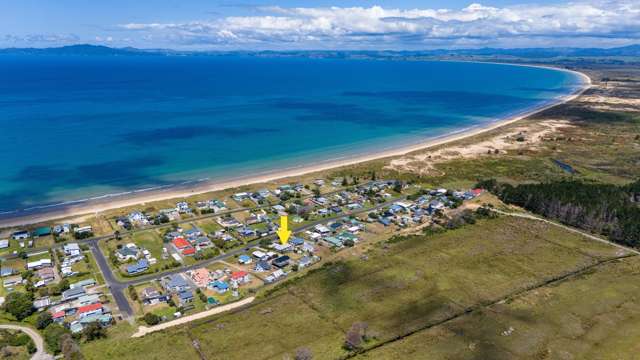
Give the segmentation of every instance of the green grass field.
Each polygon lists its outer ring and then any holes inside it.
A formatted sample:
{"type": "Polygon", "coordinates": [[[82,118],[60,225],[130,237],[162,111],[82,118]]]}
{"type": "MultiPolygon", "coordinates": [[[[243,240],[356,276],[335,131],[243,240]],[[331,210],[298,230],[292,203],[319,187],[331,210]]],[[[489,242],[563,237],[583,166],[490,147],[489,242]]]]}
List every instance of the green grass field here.
{"type": "Polygon", "coordinates": [[[640,304],[636,300],[639,294],[638,279],[640,268],[640,258],[634,257],[600,266],[587,275],[575,277],[553,286],[549,286],[527,293],[508,302],[491,306],[461,317],[441,325],[430,328],[357,357],[364,359],[511,359],[515,358],[534,359],[634,359],[640,349],[639,343],[640,337],[640,304]]]}
{"type": "MultiPolygon", "coordinates": [[[[464,312],[466,308],[492,302],[554,278],[616,256],[617,250],[550,225],[524,219],[500,218],[429,237],[422,236],[370,250],[367,260],[356,259],[324,267],[260,298],[258,303],[248,308],[211,319],[153,334],[143,339],[122,340],[115,338],[83,345],[85,356],[90,359],[109,357],[135,358],[137,349],[143,349],[150,358],[162,358],[165,344],[175,342],[184,344],[195,338],[199,343],[206,359],[281,359],[287,355],[293,356],[297,347],[308,347],[318,359],[332,359],[348,354],[342,349],[345,333],[354,322],[366,322],[375,339],[367,343],[367,347],[375,346],[464,312]]],[[[188,344],[182,353],[172,354],[175,359],[190,359],[192,347],[188,344]]]]}

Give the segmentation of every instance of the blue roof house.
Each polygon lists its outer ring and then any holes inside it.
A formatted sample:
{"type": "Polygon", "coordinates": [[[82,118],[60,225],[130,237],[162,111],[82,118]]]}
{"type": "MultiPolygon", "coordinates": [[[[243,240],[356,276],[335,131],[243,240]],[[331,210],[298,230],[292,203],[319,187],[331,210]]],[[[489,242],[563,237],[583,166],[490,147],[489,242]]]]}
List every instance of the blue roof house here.
{"type": "Polygon", "coordinates": [[[135,264],[134,264],[127,266],[127,274],[132,275],[138,274],[143,272],[147,270],[149,268],[149,264],[147,260],[148,259],[141,259],[135,264]]]}
{"type": "Polygon", "coordinates": [[[180,305],[184,305],[184,304],[192,302],[194,298],[192,291],[189,290],[179,291],[178,296],[180,305]]]}
{"type": "Polygon", "coordinates": [[[219,281],[219,280],[213,282],[212,286],[218,293],[222,294],[228,291],[229,289],[229,284],[223,281],[219,281]]]}

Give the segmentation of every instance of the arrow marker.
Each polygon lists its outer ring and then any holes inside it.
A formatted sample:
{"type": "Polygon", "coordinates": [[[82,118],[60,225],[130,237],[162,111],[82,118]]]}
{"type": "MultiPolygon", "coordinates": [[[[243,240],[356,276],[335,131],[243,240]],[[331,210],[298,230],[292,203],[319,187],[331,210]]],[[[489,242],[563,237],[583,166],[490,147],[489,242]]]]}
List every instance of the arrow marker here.
{"type": "Polygon", "coordinates": [[[283,245],[287,243],[290,236],[291,236],[291,232],[288,228],[288,216],[285,215],[280,217],[280,226],[277,232],[278,237],[279,236],[281,244],[283,244],[283,245]]]}

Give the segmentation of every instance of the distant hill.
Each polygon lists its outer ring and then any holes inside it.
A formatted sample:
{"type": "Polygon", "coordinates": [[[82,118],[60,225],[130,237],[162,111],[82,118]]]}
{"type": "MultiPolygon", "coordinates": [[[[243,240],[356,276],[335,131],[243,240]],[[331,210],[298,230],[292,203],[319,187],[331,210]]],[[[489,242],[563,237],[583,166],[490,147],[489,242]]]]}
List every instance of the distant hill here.
{"type": "Polygon", "coordinates": [[[10,48],[0,49],[0,54],[21,54],[44,55],[97,55],[104,56],[133,55],[137,55],[151,53],[151,51],[144,50],[133,48],[113,48],[105,46],[84,44],[47,48],[10,48]]]}
{"type": "Polygon", "coordinates": [[[65,55],[88,55],[111,56],[142,55],[213,55],[218,56],[239,53],[252,56],[291,56],[314,57],[351,58],[355,56],[361,56],[373,58],[386,58],[419,56],[424,57],[463,56],[500,56],[537,59],[546,58],[569,57],[640,57],[640,44],[613,48],[520,48],[514,49],[492,48],[466,49],[443,49],[412,51],[391,51],[361,50],[355,51],[341,50],[271,51],[183,51],[164,49],[139,49],[130,47],[122,48],[115,48],[99,45],[80,44],[68,46],[49,48],[10,48],[0,49],[0,54],[65,55]]]}

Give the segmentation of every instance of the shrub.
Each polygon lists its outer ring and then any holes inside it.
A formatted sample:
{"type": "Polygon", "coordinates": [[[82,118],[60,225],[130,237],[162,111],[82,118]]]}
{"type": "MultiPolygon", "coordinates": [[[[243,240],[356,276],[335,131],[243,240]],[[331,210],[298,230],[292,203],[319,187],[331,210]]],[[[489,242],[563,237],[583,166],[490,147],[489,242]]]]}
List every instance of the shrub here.
{"type": "Polygon", "coordinates": [[[146,324],[151,325],[151,326],[156,325],[161,322],[161,317],[155,314],[151,313],[146,313],[144,316],[143,320],[144,320],[146,324]]]}
{"type": "Polygon", "coordinates": [[[13,292],[6,296],[4,307],[5,311],[6,311],[12,315],[18,320],[20,321],[29,316],[34,312],[31,295],[26,293],[20,292],[13,292]]]}

